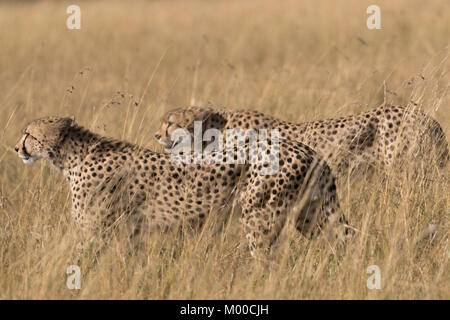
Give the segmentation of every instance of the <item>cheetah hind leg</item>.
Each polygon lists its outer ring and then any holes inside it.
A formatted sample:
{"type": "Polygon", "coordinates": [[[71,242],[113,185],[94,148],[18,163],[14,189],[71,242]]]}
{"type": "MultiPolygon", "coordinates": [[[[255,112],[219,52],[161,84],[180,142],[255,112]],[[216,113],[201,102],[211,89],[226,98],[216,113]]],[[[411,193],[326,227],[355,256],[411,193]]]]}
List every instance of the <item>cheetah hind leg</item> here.
{"type": "Polygon", "coordinates": [[[341,210],[337,196],[335,182],[332,180],[327,187],[321,190],[319,188],[320,183],[315,184],[307,195],[307,198],[300,210],[296,205],[293,210],[298,212],[296,223],[296,229],[300,232],[307,238],[311,239],[321,232],[325,232],[329,242],[333,244],[337,243],[345,244],[353,235],[352,231],[349,227],[346,219],[341,210]]]}
{"type": "Polygon", "coordinates": [[[336,201],[335,203],[331,202],[330,204],[324,206],[322,210],[325,212],[326,220],[323,229],[325,229],[328,237],[328,241],[334,246],[335,244],[339,246],[344,247],[353,236],[354,234],[353,229],[350,228],[347,221],[345,217],[342,213],[338,203],[336,201]]]}

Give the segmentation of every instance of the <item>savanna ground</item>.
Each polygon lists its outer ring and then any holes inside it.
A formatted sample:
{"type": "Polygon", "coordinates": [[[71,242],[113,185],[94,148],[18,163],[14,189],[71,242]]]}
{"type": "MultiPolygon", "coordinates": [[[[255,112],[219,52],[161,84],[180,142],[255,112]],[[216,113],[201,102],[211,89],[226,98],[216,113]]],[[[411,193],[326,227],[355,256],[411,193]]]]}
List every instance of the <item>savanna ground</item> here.
{"type": "Polygon", "coordinates": [[[43,160],[26,167],[12,149],[24,125],[30,120],[48,115],[75,116],[77,122],[97,132],[162,151],[153,136],[160,116],[169,109],[192,104],[231,108],[254,109],[297,122],[341,116],[370,109],[384,103],[417,104],[440,122],[449,141],[450,131],[449,59],[450,7],[447,1],[376,1],[381,8],[382,30],[368,30],[366,8],[375,1],[231,1],[81,1],[81,30],[67,30],[66,9],[73,1],[36,2],[32,1],[1,2],[0,7],[0,136],[0,298],[29,299],[129,298],[148,299],[444,299],[450,299],[449,236],[449,166],[439,171],[433,162],[413,166],[413,160],[398,166],[385,177],[377,171],[355,177],[339,176],[339,196],[343,210],[358,233],[344,251],[334,254],[323,239],[308,241],[288,227],[285,238],[264,261],[251,259],[247,249],[239,249],[240,227],[237,219],[230,219],[221,232],[212,226],[182,238],[174,236],[151,236],[140,251],[130,252],[124,239],[114,238],[104,253],[98,257],[86,251],[80,262],[82,274],[81,290],[67,290],[65,269],[74,262],[76,230],[71,218],[68,186],[62,175],[43,160]],[[366,285],[369,265],[378,265],[381,271],[381,290],[369,290],[366,285]],[[441,230],[433,242],[419,240],[428,224],[438,224],[441,230]]]}

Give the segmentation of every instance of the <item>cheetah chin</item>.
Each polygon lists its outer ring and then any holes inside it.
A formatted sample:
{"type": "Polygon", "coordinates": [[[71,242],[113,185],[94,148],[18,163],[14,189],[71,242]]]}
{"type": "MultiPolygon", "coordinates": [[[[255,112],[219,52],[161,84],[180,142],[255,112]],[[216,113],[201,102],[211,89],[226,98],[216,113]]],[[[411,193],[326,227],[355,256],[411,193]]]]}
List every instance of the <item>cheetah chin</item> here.
{"type": "Polygon", "coordinates": [[[28,156],[19,155],[19,156],[22,160],[24,164],[30,164],[34,163],[37,159],[36,157],[28,156]]]}

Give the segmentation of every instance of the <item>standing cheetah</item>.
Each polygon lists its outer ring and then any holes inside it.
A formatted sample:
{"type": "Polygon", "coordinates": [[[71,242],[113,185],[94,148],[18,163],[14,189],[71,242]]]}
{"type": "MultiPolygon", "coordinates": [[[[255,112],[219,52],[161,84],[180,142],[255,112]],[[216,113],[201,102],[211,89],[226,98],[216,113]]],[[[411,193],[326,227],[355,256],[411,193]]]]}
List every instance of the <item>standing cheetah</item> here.
{"type": "MultiPolygon", "coordinates": [[[[48,117],[32,121],[26,126],[15,150],[24,163],[29,164],[41,158],[45,159],[62,172],[69,182],[72,195],[72,215],[84,233],[95,231],[100,232],[113,226],[123,218],[130,219],[133,233],[157,230],[165,230],[186,226],[200,226],[211,212],[221,212],[234,200],[241,201],[243,229],[253,255],[258,248],[267,249],[276,239],[286,221],[287,213],[297,210],[297,226],[306,236],[323,227],[329,227],[330,233],[343,240],[348,230],[340,213],[334,177],[326,163],[310,148],[304,145],[280,139],[278,147],[279,156],[278,169],[273,175],[260,174],[266,163],[212,163],[205,161],[198,163],[174,162],[171,154],[163,154],[126,142],[100,136],[78,125],[70,118],[48,117]]],[[[261,144],[266,149],[272,148],[269,140],[261,144]]]]}
{"type": "Polygon", "coordinates": [[[167,145],[170,141],[172,133],[178,128],[182,128],[193,131],[194,121],[202,121],[203,129],[214,128],[221,130],[236,128],[250,129],[271,128],[279,129],[283,138],[296,140],[309,146],[322,155],[334,171],[346,168],[350,164],[380,164],[386,167],[391,166],[394,160],[403,156],[407,151],[414,154],[422,148],[422,154],[426,155],[427,151],[424,147],[432,147],[440,166],[445,166],[449,158],[448,146],[442,129],[437,121],[431,118],[419,109],[396,106],[382,106],[370,111],[335,119],[321,120],[296,124],[276,119],[256,111],[237,111],[215,110],[210,108],[194,107],[181,108],[169,112],[164,115],[158,130],[155,135],[160,142],[167,145]]]}

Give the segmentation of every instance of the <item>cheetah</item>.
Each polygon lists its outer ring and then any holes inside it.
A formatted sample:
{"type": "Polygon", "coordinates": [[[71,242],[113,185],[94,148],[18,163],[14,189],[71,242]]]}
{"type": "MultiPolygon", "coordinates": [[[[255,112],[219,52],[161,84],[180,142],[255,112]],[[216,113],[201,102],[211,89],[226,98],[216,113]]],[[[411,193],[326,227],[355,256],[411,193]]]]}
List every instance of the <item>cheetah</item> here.
{"type": "MultiPolygon", "coordinates": [[[[32,121],[25,128],[21,137],[15,147],[15,151],[25,164],[30,164],[39,159],[45,159],[62,172],[69,183],[72,197],[71,215],[82,233],[99,232],[113,227],[122,219],[128,219],[133,234],[157,231],[164,232],[187,227],[201,226],[211,212],[226,212],[233,201],[237,200],[242,209],[241,218],[244,233],[253,256],[261,247],[266,251],[277,238],[287,219],[289,212],[295,212],[297,227],[304,235],[309,236],[329,226],[335,241],[345,240],[348,233],[346,222],[340,211],[336,190],[335,180],[328,165],[310,148],[304,145],[281,139],[276,150],[280,155],[275,173],[265,175],[261,173],[267,162],[221,163],[204,160],[200,162],[176,162],[171,154],[155,152],[143,147],[97,134],[77,124],[73,118],[47,117],[32,121]]],[[[260,143],[267,150],[271,149],[271,139],[260,143]]]]}
{"type": "Polygon", "coordinates": [[[280,130],[281,137],[298,141],[309,146],[323,156],[330,166],[335,174],[347,169],[351,164],[380,165],[386,169],[392,166],[395,159],[400,159],[408,152],[416,156],[419,150],[411,147],[430,147],[434,149],[439,166],[444,167],[448,161],[449,157],[448,145],[442,129],[438,122],[427,115],[421,109],[398,106],[384,105],[370,111],[344,117],[296,124],[274,118],[256,111],[239,111],[217,110],[207,107],[193,107],[181,108],[167,112],[163,117],[158,129],[155,134],[156,139],[163,145],[169,145],[171,140],[171,133],[180,128],[188,130],[192,133],[195,121],[202,121],[202,129],[215,128],[222,130],[233,128],[253,129],[266,128],[275,128],[280,130]]]}

